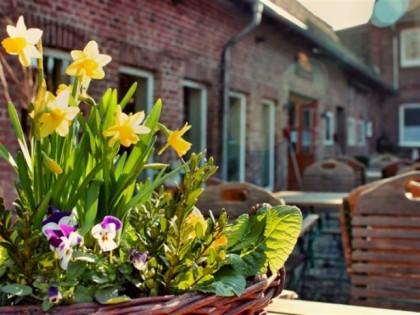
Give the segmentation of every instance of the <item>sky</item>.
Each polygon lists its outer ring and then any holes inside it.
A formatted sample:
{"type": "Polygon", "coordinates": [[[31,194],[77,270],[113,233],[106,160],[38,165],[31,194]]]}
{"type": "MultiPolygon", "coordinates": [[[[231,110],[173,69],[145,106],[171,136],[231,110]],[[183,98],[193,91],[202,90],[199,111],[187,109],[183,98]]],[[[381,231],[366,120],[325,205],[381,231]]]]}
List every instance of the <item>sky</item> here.
{"type": "Polygon", "coordinates": [[[334,30],[338,30],[364,24],[368,22],[373,10],[374,0],[297,0],[313,13],[330,25],[334,30]]]}

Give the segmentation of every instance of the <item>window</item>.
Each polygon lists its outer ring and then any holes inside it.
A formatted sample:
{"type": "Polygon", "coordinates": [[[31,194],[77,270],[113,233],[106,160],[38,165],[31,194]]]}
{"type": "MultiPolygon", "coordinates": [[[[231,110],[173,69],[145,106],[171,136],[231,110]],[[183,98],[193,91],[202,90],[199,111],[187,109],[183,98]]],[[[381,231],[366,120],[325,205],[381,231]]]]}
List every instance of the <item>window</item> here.
{"type": "Polygon", "coordinates": [[[352,146],[356,145],[356,128],[355,119],[351,117],[347,119],[347,145],[352,146]]]}
{"type": "MultiPolygon", "coordinates": [[[[154,98],[153,94],[154,88],[154,76],[149,72],[144,71],[128,67],[120,67],[119,72],[119,99],[122,99],[134,82],[137,82],[137,88],[135,93],[125,107],[123,111],[127,113],[134,113],[140,111],[144,111],[146,115],[149,114],[154,103],[154,98]]],[[[153,178],[153,170],[148,169],[147,172],[142,172],[141,177],[138,179],[144,181],[147,177],[153,178]]],[[[120,151],[130,150],[130,148],[121,147],[120,151]]],[[[148,162],[150,163],[154,161],[153,155],[148,162]]]]}
{"type": "Polygon", "coordinates": [[[399,146],[420,146],[420,104],[404,104],[400,106],[399,119],[399,146]]]}
{"type": "MultiPolygon", "coordinates": [[[[71,77],[65,74],[67,67],[71,64],[72,60],[70,53],[54,49],[44,48],[43,51],[44,57],[43,61],[45,79],[46,81],[48,90],[54,94],[56,93],[59,84],[71,84],[74,79],[71,77]]],[[[31,61],[32,62],[31,66],[33,69],[37,69],[37,64],[38,60],[33,58],[31,61]]],[[[35,80],[37,79],[37,71],[34,72],[35,80]]]]}
{"type": "Polygon", "coordinates": [[[366,142],[365,140],[366,138],[366,132],[365,125],[366,127],[364,120],[359,120],[358,123],[358,130],[357,137],[358,135],[357,142],[359,146],[364,146],[366,142]]]}
{"type": "Polygon", "coordinates": [[[323,141],[325,145],[333,145],[334,143],[335,122],[333,112],[325,112],[324,117],[323,115],[324,120],[324,124],[323,137],[324,141],[323,141]]]}
{"type": "Polygon", "coordinates": [[[122,98],[130,88],[134,82],[137,82],[137,88],[135,93],[124,109],[124,112],[137,112],[143,110],[146,115],[149,114],[154,103],[153,91],[154,89],[154,80],[153,75],[149,72],[144,71],[128,67],[120,67],[119,72],[119,97],[122,98]]]}
{"type": "Polygon", "coordinates": [[[420,28],[412,28],[401,31],[401,67],[409,67],[420,66],[420,28]]]}
{"type": "Polygon", "coordinates": [[[224,162],[224,168],[226,169],[225,178],[228,181],[244,181],[245,177],[245,136],[246,104],[246,98],[244,94],[231,92],[229,99],[229,110],[227,120],[227,143],[223,144],[227,146],[226,155],[224,162]]]}
{"type": "Polygon", "coordinates": [[[273,189],[274,177],[274,157],[275,149],[274,151],[275,143],[275,105],[274,101],[268,100],[263,100],[262,105],[262,128],[261,130],[262,148],[261,173],[261,185],[269,189],[273,189]]]}
{"type": "Polygon", "coordinates": [[[205,150],[207,146],[206,144],[207,126],[207,91],[204,85],[189,81],[183,81],[183,99],[184,121],[189,123],[192,127],[185,135],[186,140],[192,143],[192,147],[187,155],[191,154],[191,152],[201,152],[205,150]]]}

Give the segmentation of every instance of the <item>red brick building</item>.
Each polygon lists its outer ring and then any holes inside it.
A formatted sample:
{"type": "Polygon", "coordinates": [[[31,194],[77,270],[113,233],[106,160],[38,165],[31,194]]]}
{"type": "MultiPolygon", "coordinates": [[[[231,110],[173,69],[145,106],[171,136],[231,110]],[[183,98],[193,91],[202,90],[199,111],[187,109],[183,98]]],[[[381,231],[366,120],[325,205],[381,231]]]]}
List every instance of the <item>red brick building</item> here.
{"type": "MultiPolygon", "coordinates": [[[[106,68],[106,80],[93,83],[90,92],[98,96],[108,87],[116,87],[122,92],[135,80],[139,86],[133,107],[147,111],[157,98],[162,98],[164,105],[162,120],[172,128],[178,128],[187,120],[194,126],[188,136],[196,151],[207,149],[208,156],[214,156],[220,168],[219,176],[226,180],[245,180],[277,190],[296,187],[288,152],[288,142],[284,135],[288,135],[296,153],[301,172],[309,163],[335,154],[337,150],[350,155],[366,155],[374,150],[376,137],[381,129],[377,113],[383,100],[392,90],[344,48],[331,28],[293,0],[258,1],[220,0],[214,1],[192,0],[81,1],[53,0],[5,0],[0,2],[0,15],[2,38],[7,24],[16,23],[18,16],[24,15],[28,27],[42,27],[45,51],[47,76],[50,86],[55,85],[70,61],[69,50],[82,49],[91,38],[97,41],[101,52],[111,55],[114,59],[106,68]]],[[[6,111],[6,102],[1,94],[0,111],[0,141],[13,152],[17,149],[6,111]]],[[[4,161],[0,161],[0,194],[11,197],[10,179],[12,172],[4,161]]]]}
{"type": "Polygon", "coordinates": [[[380,106],[380,117],[381,125],[380,132],[386,140],[386,150],[408,157],[413,157],[413,149],[420,148],[420,82],[419,78],[420,72],[420,3],[416,1],[411,1],[406,13],[391,23],[378,24],[374,14],[370,23],[357,27],[341,31],[339,35],[343,42],[362,58],[365,63],[371,65],[386,83],[398,92],[392,97],[388,96],[380,106]]]}

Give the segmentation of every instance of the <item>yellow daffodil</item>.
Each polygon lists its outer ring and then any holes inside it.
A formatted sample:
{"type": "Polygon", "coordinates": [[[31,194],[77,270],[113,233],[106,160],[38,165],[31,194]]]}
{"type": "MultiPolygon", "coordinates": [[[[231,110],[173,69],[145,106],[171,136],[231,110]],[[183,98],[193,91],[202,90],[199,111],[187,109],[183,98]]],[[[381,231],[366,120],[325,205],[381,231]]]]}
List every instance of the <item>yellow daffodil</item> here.
{"type": "Polygon", "coordinates": [[[31,58],[41,58],[41,54],[34,45],[41,39],[42,34],[41,30],[37,28],[33,28],[27,29],[24,20],[22,16],[20,16],[17,23],[16,27],[11,25],[7,25],[7,32],[9,37],[3,40],[1,44],[5,48],[6,52],[12,55],[18,55],[20,61],[23,66],[28,67],[30,63],[31,58]]]}
{"type": "Polygon", "coordinates": [[[68,107],[70,94],[68,90],[64,90],[55,97],[51,93],[47,92],[47,98],[49,101],[44,112],[40,115],[38,123],[39,133],[39,137],[42,138],[46,137],[51,134],[55,131],[61,136],[66,136],[69,131],[69,127],[72,121],[80,110],[78,107],[68,107]]]}
{"type": "Polygon", "coordinates": [[[98,44],[93,40],[88,42],[83,51],[77,50],[71,51],[71,55],[74,61],[66,70],[66,74],[72,76],[76,76],[81,78],[82,86],[86,88],[89,83],[91,79],[103,79],[105,75],[102,67],[109,63],[112,59],[109,55],[101,54],[99,53],[98,44]]]}
{"type": "Polygon", "coordinates": [[[109,143],[110,147],[114,145],[116,141],[120,140],[121,145],[128,147],[132,144],[138,143],[139,139],[138,134],[148,134],[151,129],[141,124],[144,119],[145,115],[143,111],[141,111],[133,115],[134,114],[127,115],[126,113],[122,112],[120,107],[118,106],[114,125],[102,132],[104,137],[112,137],[109,143]]]}
{"type": "Polygon", "coordinates": [[[167,142],[163,148],[158,152],[158,155],[160,155],[170,146],[172,146],[177,153],[179,157],[181,157],[186,154],[191,147],[191,143],[183,139],[182,137],[191,127],[187,122],[181,130],[171,131],[170,130],[167,136],[167,142]]]}

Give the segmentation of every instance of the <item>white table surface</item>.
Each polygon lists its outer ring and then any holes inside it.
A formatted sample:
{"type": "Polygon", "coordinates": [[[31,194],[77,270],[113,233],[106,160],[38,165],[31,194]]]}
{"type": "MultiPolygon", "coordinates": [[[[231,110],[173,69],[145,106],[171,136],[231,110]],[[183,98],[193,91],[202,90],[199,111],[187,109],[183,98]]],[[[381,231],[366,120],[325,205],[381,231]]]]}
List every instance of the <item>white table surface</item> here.
{"type": "Polygon", "coordinates": [[[268,315],[341,315],[409,315],[420,314],[420,313],[416,312],[403,311],[386,309],[366,307],[338,304],[328,303],[297,300],[291,300],[275,298],[271,304],[267,307],[268,315]]]}
{"type": "Polygon", "coordinates": [[[295,191],[281,191],[277,192],[273,192],[276,197],[284,200],[286,204],[290,205],[303,206],[315,206],[339,208],[342,203],[342,199],[349,193],[343,192],[317,192],[295,191]]]}

